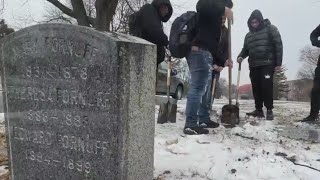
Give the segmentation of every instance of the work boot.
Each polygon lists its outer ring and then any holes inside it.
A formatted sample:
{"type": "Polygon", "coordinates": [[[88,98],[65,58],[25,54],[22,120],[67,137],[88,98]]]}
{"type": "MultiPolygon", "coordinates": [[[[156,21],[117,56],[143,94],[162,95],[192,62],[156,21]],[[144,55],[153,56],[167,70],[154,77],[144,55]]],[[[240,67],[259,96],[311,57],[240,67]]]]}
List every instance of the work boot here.
{"type": "Polygon", "coordinates": [[[217,128],[221,125],[220,124],[213,121],[210,121],[206,123],[201,123],[199,126],[202,128],[217,128]]]}
{"type": "Polygon", "coordinates": [[[308,117],[304,118],[301,122],[313,122],[319,120],[319,116],[314,114],[310,114],[308,117]]]}
{"type": "Polygon", "coordinates": [[[208,134],[209,132],[209,131],[200,127],[185,127],[183,132],[185,133],[183,134],[190,135],[195,135],[208,134]]]}
{"type": "Polygon", "coordinates": [[[271,110],[267,110],[266,120],[270,120],[270,121],[274,120],[274,118],[273,111],[271,110]]]}
{"type": "Polygon", "coordinates": [[[256,117],[260,118],[264,118],[265,116],[263,111],[261,110],[255,110],[255,111],[248,113],[245,114],[248,116],[256,117]]]}

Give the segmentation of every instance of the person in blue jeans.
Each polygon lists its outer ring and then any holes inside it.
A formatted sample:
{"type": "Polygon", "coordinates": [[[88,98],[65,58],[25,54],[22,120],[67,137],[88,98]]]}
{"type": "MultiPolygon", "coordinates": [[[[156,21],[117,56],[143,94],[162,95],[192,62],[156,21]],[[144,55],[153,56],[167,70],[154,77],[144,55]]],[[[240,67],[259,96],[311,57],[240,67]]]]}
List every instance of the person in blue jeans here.
{"type": "Polygon", "coordinates": [[[231,22],[233,19],[232,5],[232,1],[220,0],[199,0],[196,7],[198,15],[197,31],[193,41],[191,51],[187,58],[187,61],[191,75],[190,86],[187,97],[186,114],[186,123],[183,132],[188,135],[208,134],[210,132],[206,128],[215,128],[220,125],[210,120],[209,113],[207,92],[210,87],[208,82],[212,81],[212,65],[216,64],[213,58],[213,56],[217,50],[221,34],[221,30],[222,16],[225,15],[231,22]]]}

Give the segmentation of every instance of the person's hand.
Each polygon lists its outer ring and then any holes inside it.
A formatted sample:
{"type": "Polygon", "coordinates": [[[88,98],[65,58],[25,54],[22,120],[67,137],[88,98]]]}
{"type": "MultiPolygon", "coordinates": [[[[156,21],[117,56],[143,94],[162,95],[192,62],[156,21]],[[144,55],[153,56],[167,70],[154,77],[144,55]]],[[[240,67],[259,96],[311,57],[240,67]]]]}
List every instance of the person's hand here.
{"type": "Polygon", "coordinates": [[[219,65],[217,72],[222,72],[224,68],[225,67],[220,67],[219,65]]]}
{"type": "Polygon", "coordinates": [[[231,24],[233,24],[234,21],[233,12],[230,8],[226,7],[225,8],[225,15],[227,18],[229,22],[230,20],[231,24]]]}
{"type": "Polygon", "coordinates": [[[228,60],[225,62],[225,66],[228,67],[233,68],[233,61],[232,60],[228,60]]]}
{"type": "Polygon", "coordinates": [[[279,72],[281,70],[281,66],[276,66],[275,69],[276,72],[279,72]]]}
{"type": "Polygon", "coordinates": [[[243,60],[245,60],[241,57],[238,57],[237,61],[238,63],[242,63],[243,60]]]}
{"type": "Polygon", "coordinates": [[[170,62],[169,67],[172,71],[173,67],[173,64],[171,63],[170,62]]]}
{"type": "Polygon", "coordinates": [[[213,65],[213,66],[212,70],[216,72],[221,72],[223,69],[224,68],[216,65],[213,65]]]}

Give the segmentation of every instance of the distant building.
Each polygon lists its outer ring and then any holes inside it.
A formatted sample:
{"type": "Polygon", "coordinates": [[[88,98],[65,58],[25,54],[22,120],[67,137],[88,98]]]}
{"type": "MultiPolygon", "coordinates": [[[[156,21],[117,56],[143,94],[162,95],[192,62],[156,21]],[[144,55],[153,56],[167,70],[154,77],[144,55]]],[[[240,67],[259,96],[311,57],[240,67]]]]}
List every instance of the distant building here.
{"type": "Polygon", "coordinates": [[[252,89],[252,85],[250,84],[246,84],[239,87],[239,95],[240,99],[253,99],[252,89]]]}

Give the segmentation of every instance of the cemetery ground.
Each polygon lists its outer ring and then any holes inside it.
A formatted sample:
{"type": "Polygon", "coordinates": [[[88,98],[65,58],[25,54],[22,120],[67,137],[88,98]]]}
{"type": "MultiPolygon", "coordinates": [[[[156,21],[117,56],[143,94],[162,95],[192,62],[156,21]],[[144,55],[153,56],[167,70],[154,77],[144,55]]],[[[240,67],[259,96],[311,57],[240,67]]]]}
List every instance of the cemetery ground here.
{"type": "MultiPolygon", "coordinates": [[[[320,143],[320,125],[314,125],[304,124],[297,122],[307,115],[309,110],[309,103],[277,101],[275,103],[275,114],[276,118],[273,122],[251,118],[249,119],[245,118],[245,112],[252,110],[254,106],[252,101],[241,101],[241,126],[232,129],[228,129],[221,127],[217,129],[211,129],[209,135],[193,136],[185,136],[182,132],[185,116],[184,116],[186,99],[179,101],[178,107],[177,124],[172,124],[156,125],[155,140],[155,164],[154,175],[155,179],[160,180],[190,179],[193,180],[243,180],[247,179],[276,180],[317,180],[320,176],[320,143]]],[[[0,153],[0,179],[7,179],[8,173],[7,167],[8,161],[6,154],[5,131],[3,119],[3,114],[1,114],[0,153]]],[[[227,103],[227,100],[217,100],[214,105],[214,109],[218,112],[212,116],[215,118],[219,114],[223,105],[227,103]]],[[[159,106],[155,106],[155,111],[157,114],[159,106]]]]}

